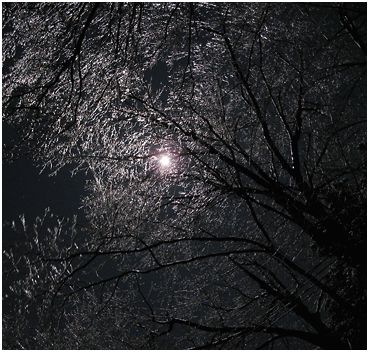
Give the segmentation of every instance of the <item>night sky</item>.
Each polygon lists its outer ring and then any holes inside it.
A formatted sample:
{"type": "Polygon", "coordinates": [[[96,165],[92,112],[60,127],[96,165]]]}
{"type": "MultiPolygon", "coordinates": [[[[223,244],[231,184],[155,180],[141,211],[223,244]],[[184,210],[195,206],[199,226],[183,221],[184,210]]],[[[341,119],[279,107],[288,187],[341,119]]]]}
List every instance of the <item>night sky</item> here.
{"type": "MultiPolygon", "coordinates": [[[[35,166],[35,162],[26,158],[23,158],[11,164],[2,164],[2,210],[3,222],[8,221],[17,220],[20,214],[25,214],[25,218],[29,225],[32,225],[36,217],[43,215],[46,207],[50,207],[51,212],[64,217],[70,217],[78,213],[78,218],[83,217],[83,211],[79,208],[81,204],[81,197],[85,194],[84,187],[86,177],[84,173],[79,173],[71,178],[71,169],[64,168],[60,170],[57,176],[49,176],[49,169],[40,174],[41,169],[35,166]]],[[[8,234],[4,234],[3,239],[3,246],[8,234]]]]}
{"type": "MultiPolygon", "coordinates": [[[[17,228],[21,228],[20,215],[24,213],[27,227],[31,232],[37,216],[42,217],[45,212],[45,208],[49,207],[51,213],[64,217],[70,218],[77,214],[78,223],[84,222],[84,212],[80,209],[82,196],[86,194],[84,188],[86,177],[83,171],[71,177],[71,167],[61,169],[56,176],[49,176],[50,170],[46,169],[40,174],[41,168],[36,166],[36,162],[24,157],[10,164],[2,163],[2,223],[3,227],[2,236],[2,249],[7,249],[19,239],[11,228],[3,225],[13,221],[17,224],[17,228]]],[[[11,131],[7,125],[3,124],[2,129],[2,141],[6,140],[11,131]]],[[[3,281],[3,288],[6,292],[7,284],[3,281]]]]}
{"type": "Polygon", "coordinates": [[[64,169],[60,170],[57,176],[49,177],[47,170],[40,174],[41,169],[36,167],[33,161],[23,158],[9,165],[3,165],[3,221],[12,220],[17,219],[19,214],[24,213],[27,219],[32,220],[38,215],[42,215],[46,207],[50,207],[52,212],[62,216],[68,217],[74,214],[84,214],[79,209],[81,196],[84,192],[84,183],[85,175],[81,173],[71,177],[71,170],[64,169]]]}

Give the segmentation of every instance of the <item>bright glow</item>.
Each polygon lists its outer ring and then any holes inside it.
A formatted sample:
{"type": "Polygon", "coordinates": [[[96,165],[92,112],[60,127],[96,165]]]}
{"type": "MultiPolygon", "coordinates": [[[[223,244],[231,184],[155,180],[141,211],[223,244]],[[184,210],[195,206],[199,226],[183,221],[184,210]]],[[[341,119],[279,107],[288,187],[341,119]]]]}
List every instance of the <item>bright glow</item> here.
{"type": "Polygon", "coordinates": [[[170,158],[167,156],[162,156],[160,160],[160,163],[164,166],[168,166],[170,163],[170,158]]]}

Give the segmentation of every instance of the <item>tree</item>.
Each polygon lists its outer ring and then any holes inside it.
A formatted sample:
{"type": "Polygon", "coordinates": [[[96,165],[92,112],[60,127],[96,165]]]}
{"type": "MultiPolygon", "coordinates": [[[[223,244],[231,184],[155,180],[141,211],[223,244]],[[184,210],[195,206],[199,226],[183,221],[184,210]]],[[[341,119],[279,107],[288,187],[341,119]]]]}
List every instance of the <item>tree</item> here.
{"type": "Polygon", "coordinates": [[[71,163],[76,173],[84,169],[89,177],[86,186],[90,194],[82,201],[89,224],[80,225],[76,218],[67,220],[45,212],[30,230],[22,217],[23,226],[11,225],[24,239],[4,252],[11,268],[5,274],[13,278],[11,298],[20,320],[15,322],[4,316],[4,347],[47,348],[187,349],[320,348],[329,349],[366,348],[366,225],[366,81],[366,4],[164,3],[14,3],[3,6],[3,59],[11,67],[3,76],[3,121],[16,127],[20,134],[3,148],[5,161],[29,155],[54,173],[71,163]]]}

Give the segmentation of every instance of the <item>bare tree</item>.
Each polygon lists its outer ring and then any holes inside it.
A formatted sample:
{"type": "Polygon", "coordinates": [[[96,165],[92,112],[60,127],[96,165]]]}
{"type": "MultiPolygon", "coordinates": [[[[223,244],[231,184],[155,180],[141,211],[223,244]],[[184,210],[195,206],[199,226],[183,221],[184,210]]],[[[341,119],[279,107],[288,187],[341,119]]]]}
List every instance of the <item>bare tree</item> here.
{"type": "Polygon", "coordinates": [[[10,317],[4,317],[4,334],[13,333],[3,347],[48,348],[184,349],[322,348],[327,349],[366,348],[366,245],[366,79],[366,4],[305,4],[81,3],[3,4],[3,59],[11,66],[3,78],[3,120],[19,129],[19,137],[4,148],[4,158],[10,160],[29,154],[53,173],[70,163],[76,170],[87,170],[89,195],[83,200],[88,226],[49,214],[37,219],[33,228],[12,226],[23,238],[22,245],[4,249],[11,268],[6,275],[15,275],[11,287],[20,322],[12,326],[10,317]]]}

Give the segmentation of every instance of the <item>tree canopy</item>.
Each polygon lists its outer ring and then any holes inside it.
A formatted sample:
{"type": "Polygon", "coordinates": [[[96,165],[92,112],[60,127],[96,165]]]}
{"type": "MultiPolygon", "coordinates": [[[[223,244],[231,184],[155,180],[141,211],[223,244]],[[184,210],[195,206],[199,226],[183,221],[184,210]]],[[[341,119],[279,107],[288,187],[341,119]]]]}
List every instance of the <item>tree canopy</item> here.
{"type": "Polygon", "coordinates": [[[47,210],[29,227],[22,218],[10,226],[23,238],[12,247],[4,248],[5,282],[10,282],[11,295],[3,301],[12,303],[14,315],[3,316],[3,348],[112,349],[193,349],[317,348],[330,349],[366,349],[366,3],[214,3],[3,3],[3,121],[15,128],[14,136],[4,137],[3,160],[9,162],[28,156],[55,175],[68,164],[76,172],[86,172],[88,195],[82,200],[87,222],[59,217],[47,210]]]}

